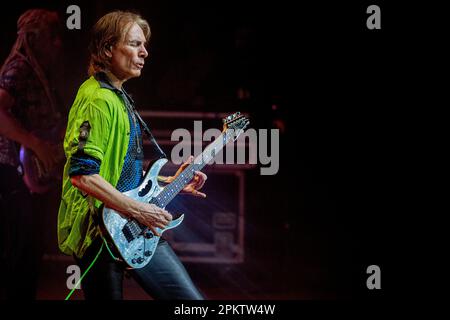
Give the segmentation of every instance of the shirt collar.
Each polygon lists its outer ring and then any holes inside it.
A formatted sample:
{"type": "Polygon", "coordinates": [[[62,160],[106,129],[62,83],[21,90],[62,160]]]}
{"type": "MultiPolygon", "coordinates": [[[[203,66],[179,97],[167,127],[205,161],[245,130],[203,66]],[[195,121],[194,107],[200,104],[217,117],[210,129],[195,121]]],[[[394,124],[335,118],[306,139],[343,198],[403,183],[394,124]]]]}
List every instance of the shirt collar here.
{"type": "Polygon", "coordinates": [[[100,72],[95,73],[94,77],[99,83],[101,88],[104,88],[109,89],[116,92],[120,92],[122,91],[118,89],[112,85],[109,79],[106,74],[106,73],[100,71],[100,72]]]}
{"type": "Polygon", "coordinates": [[[101,88],[105,88],[111,90],[120,95],[125,95],[126,97],[131,103],[133,105],[135,104],[133,99],[128,94],[122,86],[121,90],[113,86],[105,72],[101,71],[99,71],[94,75],[95,79],[99,82],[101,88]]]}

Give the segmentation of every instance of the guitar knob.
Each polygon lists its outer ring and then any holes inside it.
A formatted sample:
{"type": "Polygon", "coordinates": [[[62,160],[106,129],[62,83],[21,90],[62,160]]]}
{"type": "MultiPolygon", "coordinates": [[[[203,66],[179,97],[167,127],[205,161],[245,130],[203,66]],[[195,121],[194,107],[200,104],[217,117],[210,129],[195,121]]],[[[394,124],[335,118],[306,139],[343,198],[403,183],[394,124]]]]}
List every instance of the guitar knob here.
{"type": "Polygon", "coordinates": [[[136,259],[134,258],[131,260],[132,264],[136,264],[136,259]]]}
{"type": "Polygon", "coordinates": [[[149,239],[153,237],[153,233],[152,232],[147,230],[144,234],[144,237],[147,239],[149,239]]]}
{"type": "Polygon", "coordinates": [[[137,263],[140,264],[145,260],[141,257],[140,256],[137,260],[137,263]]]}
{"type": "Polygon", "coordinates": [[[152,251],[146,250],[148,251],[145,251],[144,255],[148,257],[149,256],[152,254],[152,251]]]}

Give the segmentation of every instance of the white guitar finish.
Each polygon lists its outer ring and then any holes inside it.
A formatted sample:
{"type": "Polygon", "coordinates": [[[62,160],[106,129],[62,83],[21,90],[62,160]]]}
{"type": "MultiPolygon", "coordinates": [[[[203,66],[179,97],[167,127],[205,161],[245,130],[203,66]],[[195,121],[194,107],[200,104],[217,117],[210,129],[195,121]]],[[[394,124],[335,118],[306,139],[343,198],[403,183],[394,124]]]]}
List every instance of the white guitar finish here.
{"type": "MultiPolygon", "coordinates": [[[[157,180],[160,171],[163,165],[167,163],[168,159],[160,159],[156,161],[146,173],[143,181],[140,186],[124,193],[125,195],[142,202],[151,203],[163,208],[191,181],[194,176],[194,172],[200,170],[208,163],[213,160],[215,156],[228,142],[236,140],[238,136],[242,133],[249,123],[247,119],[238,112],[224,119],[224,128],[221,135],[213,142],[204,149],[203,153],[196,157],[192,163],[186,167],[176,179],[165,187],[161,187],[157,180]]],[[[151,230],[133,219],[124,217],[119,213],[112,209],[104,207],[102,213],[102,220],[104,228],[119,252],[123,260],[132,268],[141,268],[148,264],[155,252],[160,237],[153,234],[151,230]]],[[[169,222],[168,226],[162,229],[155,228],[160,234],[181,224],[184,218],[184,214],[169,222]]]]}

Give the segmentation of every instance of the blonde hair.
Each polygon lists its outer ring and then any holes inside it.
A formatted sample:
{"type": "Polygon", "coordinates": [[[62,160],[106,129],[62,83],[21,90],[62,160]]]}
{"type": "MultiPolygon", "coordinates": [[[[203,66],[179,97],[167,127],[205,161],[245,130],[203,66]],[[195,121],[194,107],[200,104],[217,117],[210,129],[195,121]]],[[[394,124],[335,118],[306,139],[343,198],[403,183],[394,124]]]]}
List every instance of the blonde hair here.
{"type": "Polygon", "coordinates": [[[88,72],[89,76],[94,75],[96,72],[110,69],[110,59],[106,53],[113,46],[122,41],[134,23],[136,23],[142,29],[147,42],[151,35],[150,27],[147,21],[140,16],[139,14],[127,11],[113,11],[101,17],[93,27],[91,35],[91,41],[89,46],[90,60],[88,72]]]}

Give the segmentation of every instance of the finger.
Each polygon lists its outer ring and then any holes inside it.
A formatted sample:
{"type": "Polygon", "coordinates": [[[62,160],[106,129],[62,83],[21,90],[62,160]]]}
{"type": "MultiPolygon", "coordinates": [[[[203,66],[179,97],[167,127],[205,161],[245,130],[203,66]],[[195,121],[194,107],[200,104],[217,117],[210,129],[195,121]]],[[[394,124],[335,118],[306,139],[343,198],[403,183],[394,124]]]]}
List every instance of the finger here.
{"type": "Polygon", "coordinates": [[[154,204],[150,204],[151,208],[152,206],[153,212],[154,212],[162,214],[164,214],[169,213],[166,210],[154,204]]]}
{"type": "Polygon", "coordinates": [[[184,187],[189,190],[192,189],[196,189],[196,188],[198,185],[198,180],[200,180],[196,177],[195,177],[184,187]]]}
{"type": "Polygon", "coordinates": [[[183,163],[178,169],[175,174],[175,177],[179,175],[188,165],[188,164],[183,163]]]}
{"type": "Polygon", "coordinates": [[[164,209],[157,207],[156,206],[157,210],[156,210],[160,215],[160,219],[164,219],[169,221],[169,223],[172,219],[172,215],[169,212],[164,209]]]}
{"type": "Polygon", "coordinates": [[[152,226],[149,226],[149,228],[155,236],[159,236],[160,238],[161,234],[152,226]]]}
{"type": "Polygon", "coordinates": [[[157,227],[161,229],[165,228],[166,224],[161,220],[156,220],[156,219],[151,221],[151,225],[153,228],[157,227]]]}
{"type": "Polygon", "coordinates": [[[166,219],[170,221],[172,220],[172,216],[169,212],[164,209],[160,209],[159,213],[166,219]]]}
{"type": "Polygon", "coordinates": [[[192,154],[191,156],[189,156],[181,166],[182,168],[183,166],[183,168],[187,166],[191,163],[192,163],[193,159],[193,158],[192,154]]]}
{"type": "Polygon", "coordinates": [[[206,174],[205,174],[201,172],[197,171],[196,174],[198,174],[198,176],[197,187],[195,189],[199,190],[200,189],[203,187],[207,179],[207,178],[206,174]]]}
{"type": "Polygon", "coordinates": [[[189,156],[187,160],[181,165],[177,171],[176,170],[175,177],[177,177],[191,162],[192,164],[193,158],[193,156],[189,156]]]}
{"type": "Polygon", "coordinates": [[[198,190],[199,190],[204,186],[205,182],[205,180],[201,180],[201,181],[196,188],[198,190]]]}
{"type": "Polygon", "coordinates": [[[202,182],[196,182],[191,184],[191,189],[193,189],[197,191],[197,190],[201,189],[202,184],[200,183],[202,182]]]}
{"type": "Polygon", "coordinates": [[[186,193],[193,193],[196,189],[197,186],[196,183],[192,182],[185,186],[185,188],[183,188],[183,192],[186,193]]]}
{"type": "Polygon", "coordinates": [[[190,184],[189,183],[190,188],[197,190],[201,189],[203,186],[205,182],[203,179],[200,178],[196,181],[195,181],[190,184]]]}
{"type": "Polygon", "coordinates": [[[203,193],[199,191],[194,189],[192,193],[194,196],[199,197],[206,198],[206,194],[203,193]]]}
{"type": "Polygon", "coordinates": [[[196,176],[197,177],[199,178],[197,179],[203,180],[207,180],[207,175],[204,173],[200,171],[196,171],[194,172],[196,176]]]}
{"type": "Polygon", "coordinates": [[[164,224],[165,227],[168,223],[169,225],[170,220],[164,215],[163,215],[159,217],[159,222],[164,224]]]}
{"type": "Polygon", "coordinates": [[[207,175],[204,173],[200,171],[195,171],[195,175],[196,173],[201,179],[206,180],[207,180],[207,175]]]}
{"type": "Polygon", "coordinates": [[[164,216],[166,220],[170,222],[171,220],[172,222],[173,218],[171,214],[169,213],[164,213],[164,216]]]}
{"type": "Polygon", "coordinates": [[[201,176],[194,172],[194,175],[190,182],[195,183],[199,182],[202,178],[203,179],[201,176]]]}
{"type": "Polygon", "coordinates": [[[164,229],[167,225],[167,223],[157,222],[153,225],[155,225],[157,227],[161,229],[164,229]]]}
{"type": "Polygon", "coordinates": [[[182,164],[179,168],[175,174],[175,176],[179,176],[177,175],[181,174],[182,170],[183,172],[189,164],[189,163],[186,162],[182,164]]]}

